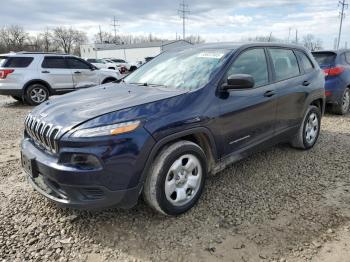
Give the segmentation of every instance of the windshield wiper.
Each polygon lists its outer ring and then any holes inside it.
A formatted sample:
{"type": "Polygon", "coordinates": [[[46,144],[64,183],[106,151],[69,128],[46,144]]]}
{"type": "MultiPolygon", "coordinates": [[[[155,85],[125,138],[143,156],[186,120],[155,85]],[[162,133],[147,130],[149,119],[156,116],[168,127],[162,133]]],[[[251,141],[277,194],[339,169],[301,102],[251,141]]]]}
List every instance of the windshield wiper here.
{"type": "Polygon", "coordinates": [[[127,84],[132,84],[142,86],[153,86],[168,87],[165,85],[159,84],[145,83],[129,83],[127,84]]]}

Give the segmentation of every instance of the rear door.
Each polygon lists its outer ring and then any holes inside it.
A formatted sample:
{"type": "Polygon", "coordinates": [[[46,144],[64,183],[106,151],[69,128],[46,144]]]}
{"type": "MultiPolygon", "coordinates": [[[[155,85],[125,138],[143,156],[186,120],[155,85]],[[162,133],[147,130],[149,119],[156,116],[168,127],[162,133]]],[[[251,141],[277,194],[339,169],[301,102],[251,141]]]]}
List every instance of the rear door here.
{"type": "Polygon", "coordinates": [[[266,53],[264,48],[253,48],[242,52],[235,60],[226,74],[225,79],[230,75],[239,74],[248,74],[254,77],[255,83],[254,88],[242,90],[231,90],[227,97],[222,98],[219,105],[221,110],[221,116],[218,121],[223,135],[225,139],[225,155],[238,151],[241,149],[256,145],[273,136],[276,116],[276,102],[274,97],[275,87],[270,84],[269,69],[266,57],[266,53]]]}
{"type": "Polygon", "coordinates": [[[276,133],[281,133],[285,131],[292,130],[299,126],[303,113],[305,102],[308,92],[308,86],[313,84],[313,79],[312,74],[315,73],[314,67],[309,58],[304,53],[298,52],[302,59],[307,59],[303,62],[306,64],[306,71],[303,72],[299,65],[296,53],[292,49],[276,48],[269,48],[269,53],[273,70],[273,77],[276,88],[277,107],[276,124],[276,133]]]}
{"type": "Polygon", "coordinates": [[[93,86],[100,84],[99,73],[99,71],[94,69],[90,64],[83,60],[76,57],[66,57],[67,63],[68,63],[71,70],[71,72],[73,76],[74,88],[85,88],[93,86]]]}
{"type": "Polygon", "coordinates": [[[56,90],[64,89],[62,90],[73,89],[73,82],[71,70],[65,60],[63,56],[45,56],[41,65],[41,69],[40,74],[42,79],[49,83],[52,88],[56,90]]]}

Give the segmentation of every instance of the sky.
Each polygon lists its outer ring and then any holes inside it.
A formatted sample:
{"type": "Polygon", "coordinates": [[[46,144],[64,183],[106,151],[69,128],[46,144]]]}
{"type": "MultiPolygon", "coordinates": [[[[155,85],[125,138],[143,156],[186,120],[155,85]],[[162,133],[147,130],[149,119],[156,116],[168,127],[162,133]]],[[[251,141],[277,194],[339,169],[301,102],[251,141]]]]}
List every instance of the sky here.
{"type": "MultiPolygon", "coordinates": [[[[190,12],[186,21],[187,35],[201,35],[207,42],[230,41],[241,41],[245,38],[271,34],[281,39],[295,38],[295,31],[298,30],[299,40],[303,35],[312,34],[322,40],[324,48],[333,48],[335,39],[338,33],[340,18],[339,13],[338,0],[217,0],[186,0],[190,12]]],[[[91,41],[97,32],[100,24],[103,31],[113,32],[112,21],[114,15],[119,21],[119,34],[147,35],[151,33],[156,36],[175,40],[177,34],[182,35],[182,21],[178,14],[180,0],[58,0],[7,0],[6,4],[2,4],[0,10],[0,26],[16,24],[20,25],[33,34],[44,29],[59,26],[71,26],[81,30],[86,31],[91,41]]],[[[346,41],[350,47],[350,15],[345,18],[341,46],[344,46],[346,41]]],[[[350,14],[350,9],[345,12],[350,14]]]]}

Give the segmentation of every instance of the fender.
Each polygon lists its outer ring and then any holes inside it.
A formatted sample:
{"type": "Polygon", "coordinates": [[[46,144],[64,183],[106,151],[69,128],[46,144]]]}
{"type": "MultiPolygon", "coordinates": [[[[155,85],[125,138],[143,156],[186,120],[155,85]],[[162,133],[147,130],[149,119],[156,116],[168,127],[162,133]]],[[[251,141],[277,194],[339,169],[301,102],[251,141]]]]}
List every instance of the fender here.
{"type": "Polygon", "coordinates": [[[147,175],[149,169],[157,154],[162,147],[168,143],[177,139],[183,137],[190,135],[194,135],[200,133],[204,133],[209,139],[211,150],[213,154],[214,162],[217,162],[219,159],[215,141],[213,136],[209,129],[208,129],[204,127],[196,127],[194,128],[188,129],[183,131],[172,134],[165,137],[157,141],[156,143],[151,150],[151,152],[147,160],[140,179],[140,184],[143,184],[147,175]]]}

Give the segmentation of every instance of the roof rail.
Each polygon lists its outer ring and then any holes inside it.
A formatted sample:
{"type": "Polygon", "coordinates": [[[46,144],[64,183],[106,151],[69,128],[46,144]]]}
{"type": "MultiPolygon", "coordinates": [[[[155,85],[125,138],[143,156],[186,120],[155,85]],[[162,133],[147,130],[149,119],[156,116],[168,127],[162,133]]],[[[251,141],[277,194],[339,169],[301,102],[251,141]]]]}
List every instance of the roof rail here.
{"type": "Polygon", "coordinates": [[[29,54],[50,54],[65,55],[69,55],[69,54],[61,52],[38,52],[22,51],[18,51],[20,52],[16,52],[14,53],[29,54]]]}

